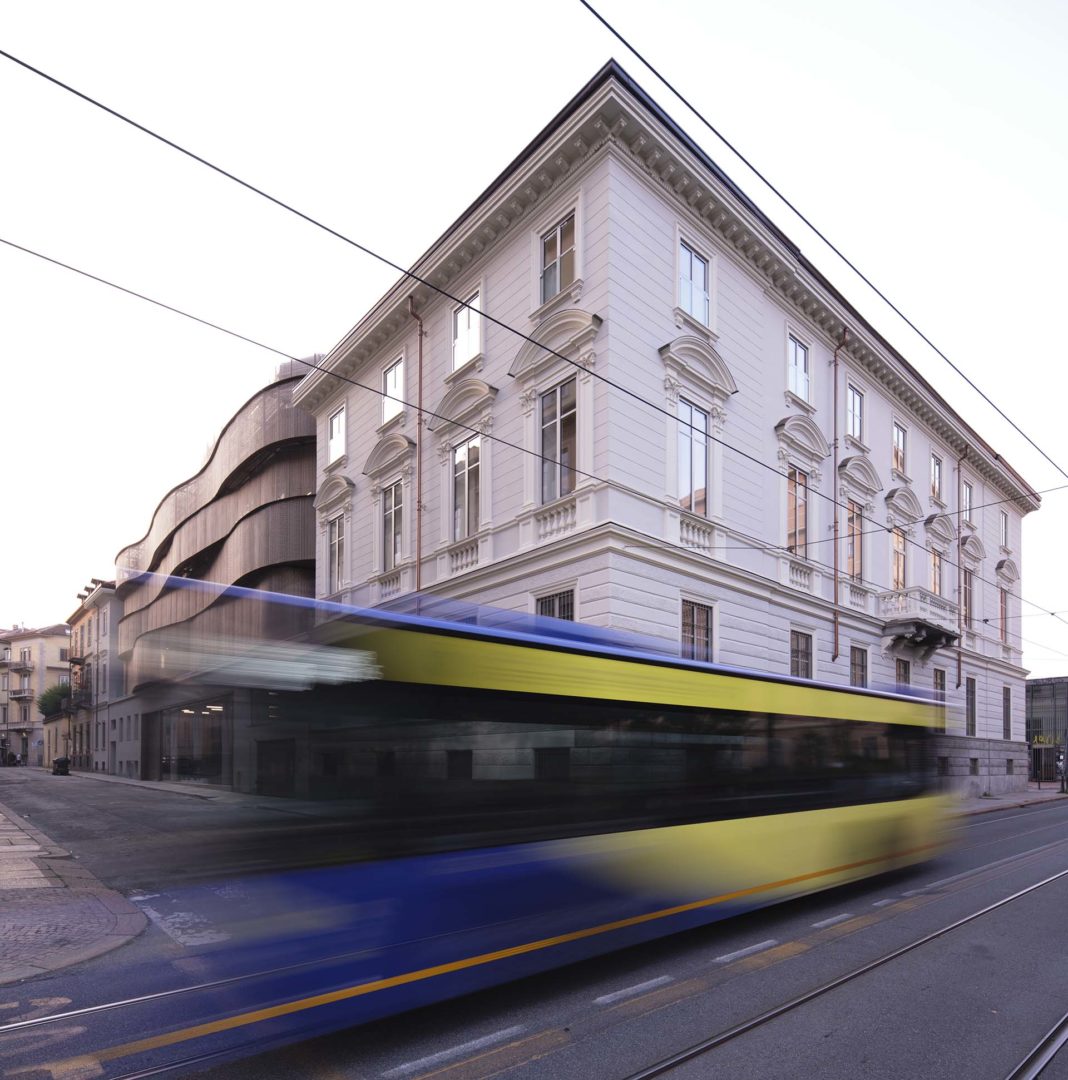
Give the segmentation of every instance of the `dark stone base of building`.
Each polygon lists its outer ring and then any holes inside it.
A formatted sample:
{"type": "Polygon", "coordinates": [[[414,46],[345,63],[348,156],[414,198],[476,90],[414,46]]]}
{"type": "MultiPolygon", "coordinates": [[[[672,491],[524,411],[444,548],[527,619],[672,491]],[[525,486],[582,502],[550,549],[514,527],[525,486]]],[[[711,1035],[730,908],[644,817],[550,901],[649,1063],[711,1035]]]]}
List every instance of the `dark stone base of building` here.
{"type": "Polygon", "coordinates": [[[939,736],[935,743],[936,771],[943,790],[965,797],[980,797],[985,794],[996,795],[1013,792],[1024,792],[1027,788],[1029,765],[1027,744],[1023,742],[955,736],[939,736]]]}

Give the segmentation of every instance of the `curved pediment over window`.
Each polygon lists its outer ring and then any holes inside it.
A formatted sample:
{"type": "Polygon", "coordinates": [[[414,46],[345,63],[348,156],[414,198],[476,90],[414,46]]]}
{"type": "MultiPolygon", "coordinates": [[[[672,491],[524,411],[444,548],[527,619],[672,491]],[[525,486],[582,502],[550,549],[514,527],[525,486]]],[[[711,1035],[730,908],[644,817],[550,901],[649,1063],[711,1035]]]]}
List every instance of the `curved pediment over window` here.
{"type": "Polygon", "coordinates": [[[830,447],[818,426],[807,416],[790,415],[779,421],[775,427],[781,446],[805,458],[813,465],[817,464],[829,455],[830,447]]]}
{"type": "Polygon", "coordinates": [[[882,489],[882,483],[875,469],[864,455],[855,455],[843,459],[839,465],[839,473],[843,480],[851,482],[853,486],[869,494],[873,495],[882,489]]]}
{"type": "Polygon", "coordinates": [[[340,475],[329,476],[320,486],[313,504],[316,510],[321,513],[328,513],[350,509],[355,487],[354,482],[346,476],[340,475]]]}
{"type": "Polygon", "coordinates": [[[924,523],[928,534],[945,544],[952,544],[956,538],[956,530],[951,518],[945,514],[935,514],[928,517],[924,523]]]}
{"type": "Polygon", "coordinates": [[[658,350],[668,374],[673,377],[682,385],[696,388],[714,402],[721,403],[738,390],[737,385],[727,365],[707,341],[695,335],[683,335],[664,345],[658,350]]]}
{"type": "Polygon", "coordinates": [[[911,525],[924,519],[923,511],[917,498],[910,488],[901,486],[892,489],[888,492],[885,498],[889,515],[894,519],[888,523],[900,525],[911,525]]]}
{"type": "Polygon", "coordinates": [[[983,560],[986,556],[985,547],[977,535],[970,535],[961,543],[961,550],[964,555],[976,560],[983,560]]]}
{"type": "Polygon", "coordinates": [[[996,571],[998,575],[1008,583],[1014,583],[1019,580],[1020,574],[1017,566],[1011,558],[1006,558],[999,561],[996,566],[996,571]]]}
{"type": "Polygon", "coordinates": [[[401,467],[414,452],[415,444],[412,440],[398,433],[392,433],[379,440],[369,456],[363,470],[365,475],[376,476],[401,467]]]}
{"type": "Polygon", "coordinates": [[[517,379],[534,378],[549,365],[562,362],[557,353],[575,361],[588,350],[603,321],[599,316],[578,308],[568,308],[549,316],[536,328],[519,350],[509,370],[509,374],[517,379]]]}
{"type": "Polygon", "coordinates": [[[453,425],[470,425],[491,407],[498,392],[496,388],[477,378],[468,378],[454,385],[443,397],[434,409],[435,416],[430,419],[428,426],[430,430],[436,432],[453,425]]]}

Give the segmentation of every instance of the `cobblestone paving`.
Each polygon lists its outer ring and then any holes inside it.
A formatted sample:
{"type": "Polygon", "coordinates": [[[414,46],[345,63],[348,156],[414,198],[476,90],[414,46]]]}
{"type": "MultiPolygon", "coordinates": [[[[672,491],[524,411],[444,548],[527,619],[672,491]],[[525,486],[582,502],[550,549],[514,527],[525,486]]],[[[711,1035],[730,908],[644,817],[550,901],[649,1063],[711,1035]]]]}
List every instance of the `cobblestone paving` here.
{"type": "Polygon", "coordinates": [[[139,933],[147,923],[143,914],[117,893],[104,887],[97,879],[28,822],[0,806],[0,985],[11,983],[86,960],[124,944],[139,933]]]}

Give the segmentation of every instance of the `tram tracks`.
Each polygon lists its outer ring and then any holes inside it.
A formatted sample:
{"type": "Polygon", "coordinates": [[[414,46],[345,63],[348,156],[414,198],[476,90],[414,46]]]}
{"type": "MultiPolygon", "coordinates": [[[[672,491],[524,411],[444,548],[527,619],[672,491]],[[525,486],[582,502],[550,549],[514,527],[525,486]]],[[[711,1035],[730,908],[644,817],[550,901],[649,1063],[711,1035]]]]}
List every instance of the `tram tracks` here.
{"type": "MultiPolygon", "coordinates": [[[[1068,876],[1068,870],[1062,870],[920,938],[824,983],[749,1019],[693,1044],[630,1075],[625,1080],[653,1080],[742,1036],[770,1022],[786,1015],[900,958],[1068,876]]],[[[1068,1040],[1068,1014],[1044,1038],[1006,1080],[1034,1080],[1068,1040]]]]}

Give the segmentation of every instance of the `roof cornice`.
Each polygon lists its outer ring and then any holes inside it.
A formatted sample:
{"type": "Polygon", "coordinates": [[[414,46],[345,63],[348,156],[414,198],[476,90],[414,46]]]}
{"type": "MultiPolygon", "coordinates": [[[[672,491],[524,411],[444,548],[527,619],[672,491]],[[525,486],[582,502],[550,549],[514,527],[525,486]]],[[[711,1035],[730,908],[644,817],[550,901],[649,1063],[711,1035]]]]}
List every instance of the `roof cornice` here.
{"type": "Polygon", "coordinates": [[[1039,507],[1041,499],[1014,469],[984,441],[818,271],[784,233],[616,63],[610,61],[413,266],[323,360],[320,369],[307,375],[294,390],[294,402],[313,412],[337,394],[335,375],[348,379],[402,333],[409,318],[407,299],[411,295],[420,311],[441,292],[450,297],[450,287],[493,251],[505,236],[531,219],[558,189],[606,152],[617,154],[664,191],[719,239],[729,252],[764,280],[767,293],[823,333],[832,348],[846,338],[845,353],[959,456],[964,455],[973,469],[1012,499],[1023,514],[1039,507]]]}

